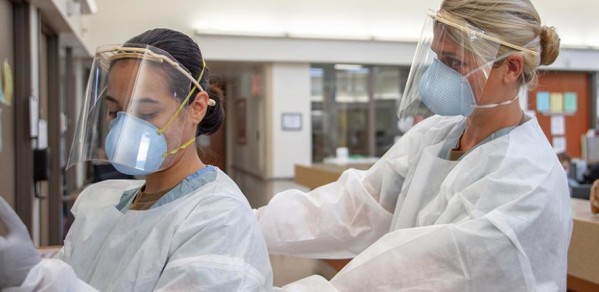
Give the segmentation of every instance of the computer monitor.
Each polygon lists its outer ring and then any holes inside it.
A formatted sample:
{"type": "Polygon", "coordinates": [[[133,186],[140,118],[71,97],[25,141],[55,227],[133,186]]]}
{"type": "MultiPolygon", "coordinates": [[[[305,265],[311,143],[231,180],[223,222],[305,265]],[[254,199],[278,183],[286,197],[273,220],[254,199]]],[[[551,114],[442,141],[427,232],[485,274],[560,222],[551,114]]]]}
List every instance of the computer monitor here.
{"type": "Polygon", "coordinates": [[[572,186],[570,187],[571,193],[571,197],[574,198],[589,200],[590,198],[590,194],[591,186],[593,185],[587,184],[581,184],[583,185],[576,186],[572,186]]]}

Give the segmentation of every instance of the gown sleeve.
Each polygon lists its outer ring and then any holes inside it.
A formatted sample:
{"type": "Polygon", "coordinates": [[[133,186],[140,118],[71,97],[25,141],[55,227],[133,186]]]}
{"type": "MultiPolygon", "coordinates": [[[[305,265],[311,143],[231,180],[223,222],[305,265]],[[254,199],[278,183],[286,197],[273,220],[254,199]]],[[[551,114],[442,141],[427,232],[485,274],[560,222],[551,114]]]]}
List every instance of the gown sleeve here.
{"type": "Polygon", "coordinates": [[[289,190],[276,194],[266,206],[259,208],[256,212],[260,225],[263,230],[270,254],[285,254],[318,258],[352,258],[389,231],[397,201],[407,175],[411,149],[415,149],[426,129],[425,125],[403,137],[380,159],[368,170],[363,171],[352,169],[345,170],[337,181],[320,187],[308,192],[297,190],[289,190]]]}
{"type": "Polygon", "coordinates": [[[31,269],[22,285],[19,287],[13,287],[4,289],[3,291],[20,292],[40,291],[41,292],[74,291],[80,291],[85,292],[97,290],[78,278],[71,266],[59,259],[44,259],[31,269]]]}
{"type": "MultiPolygon", "coordinates": [[[[443,225],[436,225],[398,230],[387,234],[355,258],[329,282],[320,276],[311,276],[282,287],[281,291],[394,291],[398,289],[409,291],[535,291],[534,276],[525,254],[504,232],[510,232],[500,218],[494,219],[482,218],[460,225],[451,224],[443,225]]],[[[548,289],[557,291],[557,285],[548,289]]]]}

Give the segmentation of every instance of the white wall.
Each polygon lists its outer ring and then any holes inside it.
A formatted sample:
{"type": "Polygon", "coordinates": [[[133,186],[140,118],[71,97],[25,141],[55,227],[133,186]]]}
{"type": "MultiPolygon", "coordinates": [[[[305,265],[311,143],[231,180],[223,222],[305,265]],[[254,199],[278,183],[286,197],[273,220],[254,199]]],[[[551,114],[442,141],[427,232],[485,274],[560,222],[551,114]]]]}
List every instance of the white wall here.
{"type": "Polygon", "coordinates": [[[228,68],[224,65],[212,67],[213,71],[219,69],[223,71],[227,81],[227,111],[226,115],[228,168],[249,173],[261,178],[272,179],[294,177],[294,164],[311,164],[310,75],[310,63],[280,63],[276,62],[257,64],[239,64],[234,68],[228,68]],[[283,131],[281,125],[281,117],[282,113],[300,113],[302,117],[302,129],[298,131],[283,131]],[[240,124],[238,110],[238,102],[243,98],[246,103],[246,118],[244,123],[246,130],[246,144],[238,144],[237,130],[240,124]]]}
{"type": "Polygon", "coordinates": [[[599,50],[581,49],[563,48],[560,50],[560,54],[554,63],[545,68],[555,70],[563,70],[586,71],[599,71],[599,50]]]}
{"type": "Polygon", "coordinates": [[[210,60],[237,61],[271,62],[331,63],[387,64],[394,65],[407,65],[411,64],[416,46],[416,42],[389,42],[354,40],[327,40],[286,38],[250,37],[222,36],[205,35],[196,37],[204,53],[210,60]]]}
{"type": "MultiPolygon", "coordinates": [[[[31,46],[31,68],[30,72],[31,82],[31,86],[30,91],[32,96],[40,98],[40,42],[39,40],[40,36],[36,28],[40,26],[39,19],[39,12],[36,7],[30,5],[30,27],[32,28],[30,36],[31,46]]],[[[40,243],[41,239],[40,220],[41,210],[40,199],[34,198],[32,208],[32,228],[31,233],[33,242],[37,247],[40,243]]],[[[35,142],[33,142],[31,146],[35,147],[35,142]]]]}
{"type": "MultiPolygon", "coordinates": [[[[167,27],[191,34],[196,30],[217,33],[269,34],[306,35],[359,38],[390,39],[413,41],[418,39],[428,9],[438,9],[441,0],[396,1],[382,0],[352,0],[338,1],[314,0],[294,1],[266,0],[244,1],[229,0],[213,1],[183,0],[168,1],[162,0],[99,0],[97,4],[97,14],[86,18],[87,32],[84,37],[89,47],[94,48],[99,45],[121,42],[148,29],[156,27],[167,27]]],[[[566,45],[591,46],[599,47],[599,36],[596,20],[597,2],[586,0],[569,0],[566,5],[560,0],[532,0],[542,18],[542,23],[556,27],[562,38],[562,43],[566,45]]],[[[34,0],[40,2],[48,2],[48,0],[34,0]]],[[[66,0],[51,0],[57,2],[66,0]]]]}
{"type": "Polygon", "coordinates": [[[311,164],[311,121],[310,84],[310,63],[274,63],[271,67],[272,89],[271,87],[272,110],[269,114],[272,120],[272,126],[270,129],[272,137],[271,145],[272,153],[270,160],[272,164],[272,172],[271,176],[274,178],[289,178],[294,176],[294,164],[311,164]],[[300,113],[302,118],[302,125],[300,131],[282,131],[281,119],[283,113],[300,113]]]}
{"type": "MultiPolygon", "coordinates": [[[[348,63],[382,65],[411,65],[416,47],[416,42],[390,42],[355,40],[327,40],[283,38],[225,36],[208,35],[196,37],[203,52],[210,60],[233,61],[284,62],[317,63],[348,63]]],[[[599,71],[599,50],[593,49],[577,49],[565,47],[561,49],[560,55],[554,64],[541,69],[588,71],[599,71]]]]}

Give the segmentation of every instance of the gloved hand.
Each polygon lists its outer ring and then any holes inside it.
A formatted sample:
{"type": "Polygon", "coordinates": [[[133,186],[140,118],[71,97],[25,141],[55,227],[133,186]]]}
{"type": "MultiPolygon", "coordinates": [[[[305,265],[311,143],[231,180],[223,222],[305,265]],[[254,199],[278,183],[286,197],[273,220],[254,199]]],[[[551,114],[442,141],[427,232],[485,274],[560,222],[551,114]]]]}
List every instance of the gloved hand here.
{"type": "Polygon", "coordinates": [[[11,287],[20,286],[24,281],[31,268],[40,262],[40,257],[39,252],[35,249],[25,226],[18,216],[5,200],[0,197],[0,222],[8,232],[0,237],[0,290],[7,287],[11,287]]]}

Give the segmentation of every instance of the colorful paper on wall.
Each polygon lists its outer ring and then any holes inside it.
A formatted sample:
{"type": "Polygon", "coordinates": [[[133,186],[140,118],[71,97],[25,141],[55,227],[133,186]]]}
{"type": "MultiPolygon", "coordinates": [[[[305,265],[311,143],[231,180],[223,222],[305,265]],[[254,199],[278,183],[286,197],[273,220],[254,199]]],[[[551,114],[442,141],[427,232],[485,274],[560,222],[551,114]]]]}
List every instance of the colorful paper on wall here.
{"type": "Polygon", "coordinates": [[[570,113],[575,113],[577,110],[577,94],[574,92],[568,92],[564,93],[564,111],[570,113]]]}
{"type": "Polygon", "coordinates": [[[549,92],[537,92],[537,98],[536,103],[538,112],[549,112],[550,110],[550,101],[549,92]]]}
{"type": "Polygon", "coordinates": [[[551,93],[550,96],[550,112],[553,113],[561,113],[565,110],[563,110],[564,106],[564,97],[563,93],[551,93]]]}

